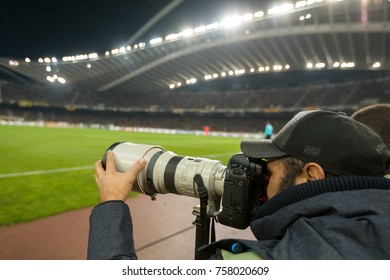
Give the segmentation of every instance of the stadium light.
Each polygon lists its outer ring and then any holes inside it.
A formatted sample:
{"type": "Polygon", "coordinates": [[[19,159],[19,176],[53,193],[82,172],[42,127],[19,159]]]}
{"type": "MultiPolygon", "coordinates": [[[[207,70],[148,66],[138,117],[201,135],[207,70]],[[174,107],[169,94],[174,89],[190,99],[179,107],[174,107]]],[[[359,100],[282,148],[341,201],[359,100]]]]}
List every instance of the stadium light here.
{"type": "Polygon", "coordinates": [[[324,68],[325,67],[325,63],[321,62],[315,64],[315,68],[320,69],[324,68]]]}
{"type": "Polygon", "coordinates": [[[163,39],[160,37],[158,38],[151,39],[150,42],[149,40],[150,45],[154,45],[157,44],[162,43],[163,39]]]}
{"type": "Polygon", "coordinates": [[[48,81],[53,83],[55,80],[53,77],[49,76],[46,77],[46,78],[48,81]]]}
{"type": "Polygon", "coordinates": [[[288,63],[286,66],[285,64],[285,69],[288,70],[290,69],[290,65],[288,63]]]}
{"type": "Polygon", "coordinates": [[[219,27],[219,23],[217,22],[216,22],[206,25],[206,30],[211,30],[220,28],[219,27]]]}
{"type": "Polygon", "coordinates": [[[89,69],[92,67],[90,63],[89,63],[85,66],[89,69]]]}
{"type": "Polygon", "coordinates": [[[66,83],[66,80],[64,78],[60,77],[58,78],[58,82],[62,83],[62,84],[66,83]]]}
{"type": "Polygon", "coordinates": [[[295,4],[295,8],[299,8],[304,7],[307,5],[307,1],[297,1],[295,4]]]}
{"type": "Polygon", "coordinates": [[[189,79],[185,82],[188,84],[193,84],[197,82],[197,79],[196,78],[193,78],[189,79]]]}
{"type": "Polygon", "coordinates": [[[253,19],[254,15],[250,13],[247,13],[243,15],[242,18],[243,21],[249,21],[253,19]]]}
{"type": "Polygon", "coordinates": [[[169,41],[171,40],[175,40],[179,38],[179,34],[175,33],[174,34],[170,34],[165,37],[165,40],[169,41]]]}
{"type": "Polygon", "coordinates": [[[10,66],[19,66],[19,62],[15,60],[10,60],[9,63],[10,66]]]}
{"type": "MultiPolygon", "coordinates": [[[[378,68],[382,65],[381,64],[380,62],[376,62],[371,66],[374,68],[378,68]]],[[[389,0],[389,1],[390,1],[390,0],[389,0]]]]}
{"type": "Polygon", "coordinates": [[[99,57],[97,53],[90,53],[89,55],[88,53],[88,58],[91,59],[95,59],[99,57]]]}
{"type": "Polygon", "coordinates": [[[313,67],[313,63],[307,63],[306,67],[309,69],[312,69],[313,67]]]}
{"type": "Polygon", "coordinates": [[[188,29],[186,29],[179,33],[179,36],[184,37],[189,37],[193,35],[194,34],[194,30],[190,28],[188,29]]]}
{"type": "Polygon", "coordinates": [[[286,13],[294,9],[294,4],[290,3],[286,3],[279,6],[276,6],[268,10],[268,15],[274,15],[286,13]]]}
{"type": "Polygon", "coordinates": [[[31,62],[30,58],[26,57],[25,60],[25,62],[30,63],[31,62]]]}
{"type": "Polygon", "coordinates": [[[45,64],[46,63],[50,63],[51,62],[50,58],[46,57],[44,59],[45,64]]]}
{"type": "Polygon", "coordinates": [[[194,33],[198,34],[199,33],[205,32],[206,30],[206,26],[204,25],[197,27],[194,28],[194,33]]]}
{"type": "Polygon", "coordinates": [[[262,11],[258,11],[254,13],[254,17],[257,18],[263,17],[264,16],[264,12],[262,11]]]}
{"type": "Polygon", "coordinates": [[[169,87],[170,89],[174,89],[175,88],[175,84],[170,84],[169,87]]]}
{"type": "Polygon", "coordinates": [[[234,16],[226,18],[220,22],[220,26],[228,28],[233,27],[235,27],[241,24],[242,23],[242,19],[240,17],[236,16],[234,16]]]}
{"type": "Polygon", "coordinates": [[[274,71],[281,71],[283,69],[282,65],[274,65],[273,68],[274,71]]]}
{"type": "Polygon", "coordinates": [[[47,72],[51,72],[51,70],[52,70],[50,66],[46,66],[46,70],[47,72]]]}
{"type": "Polygon", "coordinates": [[[245,74],[246,70],[245,72],[245,69],[237,69],[239,70],[235,70],[234,74],[235,72],[235,75],[240,75],[245,74]]]}
{"type": "Polygon", "coordinates": [[[333,65],[333,67],[337,68],[340,67],[340,62],[334,62],[333,65]]]}

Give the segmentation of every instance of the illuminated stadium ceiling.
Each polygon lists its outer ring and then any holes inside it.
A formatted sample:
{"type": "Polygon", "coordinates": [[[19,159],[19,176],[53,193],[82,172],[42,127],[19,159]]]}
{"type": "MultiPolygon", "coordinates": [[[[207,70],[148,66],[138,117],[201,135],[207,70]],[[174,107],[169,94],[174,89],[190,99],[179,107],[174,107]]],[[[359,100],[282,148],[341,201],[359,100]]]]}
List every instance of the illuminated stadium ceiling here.
{"type": "Polygon", "coordinates": [[[146,92],[173,89],[208,80],[223,79],[230,76],[259,74],[269,72],[304,70],[320,71],[327,69],[390,69],[390,0],[313,0],[293,2],[279,6],[269,7],[243,15],[211,22],[175,33],[122,47],[102,53],[85,54],[60,58],[42,58],[38,61],[0,58],[0,70],[9,74],[15,73],[44,84],[59,84],[81,90],[104,91],[146,92]]]}

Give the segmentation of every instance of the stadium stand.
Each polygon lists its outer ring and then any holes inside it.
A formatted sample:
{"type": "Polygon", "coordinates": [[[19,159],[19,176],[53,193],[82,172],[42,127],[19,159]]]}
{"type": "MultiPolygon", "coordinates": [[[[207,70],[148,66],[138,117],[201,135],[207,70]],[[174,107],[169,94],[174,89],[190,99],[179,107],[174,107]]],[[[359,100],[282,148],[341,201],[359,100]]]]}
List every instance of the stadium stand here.
{"type": "Polygon", "coordinates": [[[0,115],[48,122],[59,121],[87,125],[97,124],[106,125],[154,127],[184,129],[201,129],[206,123],[215,131],[261,131],[266,120],[272,120],[276,131],[298,110],[320,108],[350,113],[362,106],[378,103],[390,103],[389,93],[390,65],[386,48],[390,39],[389,29],[390,1],[361,2],[357,1],[298,1],[280,6],[269,6],[273,1],[261,1],[253,12],[232,19],[207,24],[160,38],[157,44],[142,38],[145,42],[119,47],[103,54],[97,53],[66,56],[60,59],[46,57],[37,59],[0,58],[0,74],[6,77],[0,83],[0,115]]]}

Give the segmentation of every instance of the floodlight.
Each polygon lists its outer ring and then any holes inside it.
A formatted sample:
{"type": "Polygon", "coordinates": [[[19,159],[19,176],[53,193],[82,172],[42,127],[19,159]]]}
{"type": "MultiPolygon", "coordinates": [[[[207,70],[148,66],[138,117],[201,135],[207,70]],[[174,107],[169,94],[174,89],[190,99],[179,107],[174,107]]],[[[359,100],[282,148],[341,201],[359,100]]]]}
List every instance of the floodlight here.
{"type": "Polygon", "coordinates": [[[162,43],[163,39],[160,37],[158,38],[151,39],[149,42],[151,46],[152,45],[162,43]]]}
{"type": "Polygon", "coordinates": [[[304,7],[307,5],[307,1],[297,1],[295,5],[295,8],[299,8],[304,7]]]}
{"type": "Polygon", "coordinates": [[[179,33],[180,36],[184,37],[188,37],[193,35],[194,34],[194,30],[192,29],[186,29],[179,33]]]}
{"type": "Polygon", "coordinates": [[[206,31],[206,27],[207,26],[204,25],[194,28],[194,32],[197,33],[201,33],[206,31]]]}
{"type": "Polygon", "coordinates": [[[252,20],[254,16],[252,15],[254,14],[248,13],[246,15],[245,13],[242,17],[243,21],[248,21],[252,20]]]}
{"type": "Polygon", "coordinates": [[[270,15],[274,15],[279,14],[286,13],[290,11],[294,8],[294,5],[291,3],[287,3],[282,5],[274,7],[268,10],[268,14],[270,15]]]}
{"type": "MultiPolygon", "coordinates": [[[[374,68],[378,68],[382,65],[381,64],[380,62],[376,62],[371,66],[374,68]]],[[[390,1],[390,0],[389,0],[389,1],[390,1]]]]}
{"type": "Polygon", "coordinates": [[[58,78],[58,82],[62,83],[62,84],[66,83],[66,80],[64,78],[60,77],[58,78]]]}
{"type": "Polygon", "coordinates": [[[165,40],[175,40],[179,38],[179,34],[175,34],[177,33],[173,34],[170,34],[165,37],[165,40]]]}
{"type": "Polygon", "coordinates": [[[217,29],[219,28],[219,23],[217,22],[216,22],[206,25],[206,30],[217,29]]]}
{"type": "Polygon", "coordinates": [[[263,17],[264,16],[264,12],[262,11],[258,11],[254,13],[254,17],[256,18],[263,17]]]}

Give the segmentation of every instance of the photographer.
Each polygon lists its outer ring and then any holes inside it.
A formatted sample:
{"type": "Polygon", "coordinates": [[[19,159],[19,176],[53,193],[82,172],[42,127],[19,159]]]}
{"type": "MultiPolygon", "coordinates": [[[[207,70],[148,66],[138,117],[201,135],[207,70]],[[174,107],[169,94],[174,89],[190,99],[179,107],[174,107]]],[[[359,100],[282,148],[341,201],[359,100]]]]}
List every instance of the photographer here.
{"type": "MultiPolygon", "coordinates": [[[[235,240],[231,239],[218,241],[200,249],[211,259],[234,258],[279,259],[390,259],[390,180],[383,177],[389,172],[390,152],[377,134],[366,126],[342,114],[326,111],[305,111],[299,113],[278,133],[271,139],[242,141],[241,150],[248,158],[264,158],[268,160],[268,183],[266,187],[267,201],[258,208],[250,226],[257,240],[235,240]]],[[[132,223],[128,207],[123,201],[131,190],[137,175],[146,165],[145,160],[138,160],[127,173],[116,172],[113,153],[108,151],[106,172],[102,167],[100,160],[96,164],[96,182],[99,188],[101,204],[93,209],[90,219],[90,232],[88,250],[88,259],[136,259],[132,235],[132,223]]]]}

